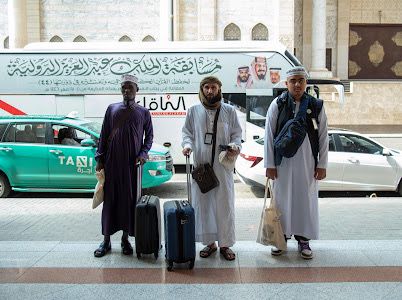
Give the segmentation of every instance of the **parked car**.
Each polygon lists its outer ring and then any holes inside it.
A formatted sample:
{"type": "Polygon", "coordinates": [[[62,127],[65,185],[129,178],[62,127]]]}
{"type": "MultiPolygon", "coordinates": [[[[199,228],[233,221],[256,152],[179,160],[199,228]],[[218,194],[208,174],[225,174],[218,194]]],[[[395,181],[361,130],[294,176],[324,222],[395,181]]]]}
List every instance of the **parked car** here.
{"type": "MultiPolygon", "coordinates": [[[[43,192],[93,192],[96,184],[95,170],[96,162],[94,158],[101,128],[99,123],[77,118],[62,116],[26,116],[14,116],[0,117],[0,197],[7,197],[11,191],[28,192],[38,191],[43,192]]],[[[154,144],[149,152],[149,157],[143,168],[142,187],[146,188],[156,186],[171,179],[173,175],[173,162],[167,148],[154,144]]]]}
{"type": "MultiPolygon", "coordinates": [[[[358,133],[346,130],[338,129],[329,129],[329,151],[327,175],[326,179],[319,182],[319,190],[326,191],[398,191],[402,196],[402,156],[401,151],[386,148],[379,143],[370,138],[358,133]]],[[[256,140],[244,143],[239,157],[236,163],[236,172],[243,181],[251,185],[264,185],[266,181],[264,163],[264,139],[261,138],[256,140]]]]}

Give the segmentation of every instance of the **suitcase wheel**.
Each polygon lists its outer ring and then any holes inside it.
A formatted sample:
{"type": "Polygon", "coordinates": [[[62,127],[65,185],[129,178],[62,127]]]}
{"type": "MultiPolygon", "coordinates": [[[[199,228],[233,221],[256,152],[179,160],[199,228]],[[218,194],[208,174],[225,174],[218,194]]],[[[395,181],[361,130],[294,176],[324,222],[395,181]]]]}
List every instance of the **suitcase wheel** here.
{"type": "Polygon", "coordinates": [[[173,269],[173,261],[168,261],[167,264],[167,269],[170,273],[173,269]]]}
{"type": "Polygon", "coordinates": [[[137,258],[140,259],[141,257],[141,253],[137,252],[137,258]]]}
{"type": "Polygon", "coordinates": [[[157,261],[158,257],[158,252],[155,252],[154,255],[154,256],[157,261]]]}
{"type": "Polygon", "coordinates": [[[194,260],[191,260],[189,264],[189,268],[190,270],[194,268],[194,260]]]}

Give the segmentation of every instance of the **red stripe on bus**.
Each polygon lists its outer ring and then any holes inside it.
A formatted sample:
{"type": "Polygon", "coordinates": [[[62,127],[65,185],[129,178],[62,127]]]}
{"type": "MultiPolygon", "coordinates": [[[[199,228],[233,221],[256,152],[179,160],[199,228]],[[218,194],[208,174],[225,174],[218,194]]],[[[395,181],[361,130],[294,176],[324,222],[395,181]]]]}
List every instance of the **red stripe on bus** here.
{"type": "Polygon", "coordinates": [[[0,100],[0,109],[1,109],[13,115],[26,115],[26,113],[18,109],[17,108],[10,105],[4,101],[2,100],[0,100]]]}

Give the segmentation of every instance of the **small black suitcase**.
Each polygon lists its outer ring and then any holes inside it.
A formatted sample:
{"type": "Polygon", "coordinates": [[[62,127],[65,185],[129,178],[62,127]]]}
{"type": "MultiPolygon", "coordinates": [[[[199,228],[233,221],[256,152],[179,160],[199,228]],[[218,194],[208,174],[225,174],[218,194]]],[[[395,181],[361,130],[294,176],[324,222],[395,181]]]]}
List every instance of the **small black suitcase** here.
{"type": "MultiPolygon", "coordinates": [[[[146,195],[141,196],[141,188],[138,188],[137,196],[139,196],[136,206],[135,219],[135,245],[137,256],[137,258],[141,258],[141,254],[153,254],[157,260],[161,246],[161,225],[160,202],[158,196],[146,195]]],[[[141,187],[142,166],[139,166],[137,170],[137,187],[141,187]]]]}

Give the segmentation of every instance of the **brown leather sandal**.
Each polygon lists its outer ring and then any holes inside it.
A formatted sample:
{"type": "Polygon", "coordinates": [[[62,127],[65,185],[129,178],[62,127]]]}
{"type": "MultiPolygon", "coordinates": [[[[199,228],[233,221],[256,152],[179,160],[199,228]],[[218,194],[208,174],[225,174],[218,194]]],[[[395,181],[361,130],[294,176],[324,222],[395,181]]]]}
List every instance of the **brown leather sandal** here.
{"type": "Polygon", "coordinates": [[[217,251],[217,247],[214,245],[209,245],[205,247],[200,251],[200,257],[205,258],[209,257],[210,256],[215,252],[217,251]]]}
{"type": "Polygon", "coordinates": [[[228,247],[220,247],[220,252],[222,255],[226,260],[231,261],[235,260],[236,256],[234,252],[228,247]]]}

